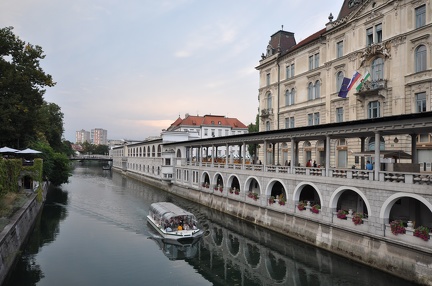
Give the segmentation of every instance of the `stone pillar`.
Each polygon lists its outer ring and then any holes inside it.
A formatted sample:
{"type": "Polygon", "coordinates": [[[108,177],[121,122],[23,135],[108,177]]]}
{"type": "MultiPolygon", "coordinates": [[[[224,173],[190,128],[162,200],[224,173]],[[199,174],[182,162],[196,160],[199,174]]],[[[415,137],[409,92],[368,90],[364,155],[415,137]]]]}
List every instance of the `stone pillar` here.
{"type": "Polygon", "coordinates": [[[294,170],[297,163],[296,158],[296,151],[297,153],[296,147],[296,143],[297,145],[295,138],[291,138],[291,164],[290,168],[291,170],[291,174],[295,173],[294,172],[293,170],[294,170]]]}
{"type": "Polygon", "coordinates": [[[380,162],[380,134],[381,133],[377,132],[375,134],[375,144],[374,161],[375,161],[374,168],[374,180],[379,180],[380,162]]]}
{"type": "Polygon", "coordinates": [[[246,148],[246,144],[244,141],[243,143],[241,151],[242,149],[242,169],[245,169],[245,162],[246,148]]]}
{"type": "Polygon", "coordinates": [[[326,139],[324,145],[325,143],[325,158],[326,156],[325,169],[326,177],[330,176],[329,175],[330,169],[330,136],[326,135],[326,139]]]}
{"type": "Polygon", "coordinates": [[[411,149],[412,159],[411,163],[416,164],[418,164],[418,160],[417,149],[416,144],[417,134],[410,134],[411,138],[411,149]]]}

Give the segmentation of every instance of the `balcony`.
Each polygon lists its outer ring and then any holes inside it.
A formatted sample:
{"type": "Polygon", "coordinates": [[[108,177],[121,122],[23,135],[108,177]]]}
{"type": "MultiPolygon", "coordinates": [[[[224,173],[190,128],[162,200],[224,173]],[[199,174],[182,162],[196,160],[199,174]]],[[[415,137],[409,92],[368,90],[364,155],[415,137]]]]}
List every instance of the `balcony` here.
{"type": "Polygon", "coordinates": [[[380,80],[376,80],[368,81],[364,82],[364,83],[361,89],[356,93],[355,94],[359,100],[363,101],[365,97],[373,95],[378,95],[383,96],[383,93],[380,91],[383,91],[387,89],[387,80],[381,79],[380,80]]]}
{"type": "Polygon", "coordinates": [[[261,112],[261,116],[262,118],[266,118],[270,116],[271,115],[273,115],[273,108],[269,108],[265,109],[262,109],[261,112]]]}

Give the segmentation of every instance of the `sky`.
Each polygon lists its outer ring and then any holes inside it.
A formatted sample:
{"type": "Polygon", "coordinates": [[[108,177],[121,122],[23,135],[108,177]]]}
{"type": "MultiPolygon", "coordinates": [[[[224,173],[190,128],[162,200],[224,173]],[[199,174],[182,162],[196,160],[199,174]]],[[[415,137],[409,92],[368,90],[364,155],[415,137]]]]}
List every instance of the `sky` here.
{"type": "Polygon", "coordinates": [[[254,123],[258,108],[259,72],[254,68],[259,65],[260,55],[265,52],[270,36],[281,29],[294,33],[297,42],[325,27],[330,13],[336,18],[344,0],[321,1],[315,0],[216,0],[4,0],[0,0],[0,28],[12,26],[14,34],[24,41],[42,47],[45,57],[40,62],[42,68],[57,84],[53,87],[48,87],[44,96],[45,101],[57,104],[64,115],[64,139],[75,142],[75,131],[102,128],[108,130],[108,139],[144,140],[150,136],[159,136],[162,130],[167,128],[179,117],[184,118],[186,113],[193,115],[211,114],[237,118],[246,125],[254,123]]]}

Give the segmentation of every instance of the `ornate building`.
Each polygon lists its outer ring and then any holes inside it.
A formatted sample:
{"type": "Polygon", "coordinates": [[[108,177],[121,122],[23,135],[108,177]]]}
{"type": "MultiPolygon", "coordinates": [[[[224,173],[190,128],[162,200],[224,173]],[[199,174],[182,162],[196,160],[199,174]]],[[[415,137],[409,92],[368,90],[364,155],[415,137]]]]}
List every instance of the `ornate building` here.
{"type": "MultiPolygon", "coordinates": [[[[359,0],[344,0],[337,19],[330,14],[329,21],[322,30],[316,32],[300,42],[295,42],[294,33],[281,30],[272,35],[266,50],[256,68],[260,73],[259,100],[260,118],[260,131],[309,126],[322,124],[367,119],[396,115],[430,111],[431,107],[432,66],[431,62],[432,38],[432,14],[430,1],[420,0],[409,1],[359,0]],[[345,98],[338,95],[345,78],[352,78],[355,71],[364,76],[359,86],[350,90],[345,98]]],[[[375,150],[375,138],[358,138],[360,139],[332,140],[330,149],[334,156],[330,166],[343,167],[364,165],[365,151],[375,150]]],[[[300,147],[300,164],[305,165],[309,159],[316,160],[320,164],[324,164],[323,150],[324,142],[318,141],[314,142],[304,141],[300,147]]],[[[411,136],[408,129],[407,134],[400,137],[382,136],[379,145],[381,150],[398,150],[411,152],[411,136]]],[[[415,135],[419,163],[425,162],[424,169],[429,168],[432,161],[432,142],[430,134],[415,135]]],[[[290,155],[289,143],[279,144],[264,149],[272,154],[268,163],[284,162],[290,155]]]]}

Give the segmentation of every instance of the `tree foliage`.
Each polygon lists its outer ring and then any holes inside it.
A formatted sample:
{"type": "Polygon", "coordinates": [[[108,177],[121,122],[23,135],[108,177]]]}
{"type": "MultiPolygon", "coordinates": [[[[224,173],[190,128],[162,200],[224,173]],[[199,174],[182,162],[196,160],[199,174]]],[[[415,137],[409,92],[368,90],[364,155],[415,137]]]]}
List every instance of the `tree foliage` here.
{"type": "Polygon", "coordinates": [[[45,57],[41,47],[32,45],[21,40],[12,32],[12,27],[0,28],[0,132],[1,136],[0,141],[1,144],[17,148],[28,145],[30,141],[35,141],[38,137],[38,127],[40,123],[40,110],[44,104],[43,96],[45,92],[45,87],[50,87],[55,85],[52,79],[51,75],[45,73],[40,66],[39,61],[45,57]]]}
{"type": "Polygon", "coordinates": [[[66,154],[54,151],[52,147],[45,143],[37,142],[38,143],[33,143],[31,147],[42,152],[41,156],[43,159],[43,175],[45,179],[46,179],[56,186],[60,185],[64,183],[68,183],[68,180],[71,175],[72,167],[71,167],[69,159],[66,154]]]}
{"type": "Polygon", "coordinates": [[[85,142],[81,144],[83,148],[83,153],[86,154],[97,154],[104,155],[109,153],[109,147],[106,145],[95,145],[88,142],[85,142]]]}

